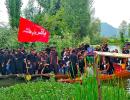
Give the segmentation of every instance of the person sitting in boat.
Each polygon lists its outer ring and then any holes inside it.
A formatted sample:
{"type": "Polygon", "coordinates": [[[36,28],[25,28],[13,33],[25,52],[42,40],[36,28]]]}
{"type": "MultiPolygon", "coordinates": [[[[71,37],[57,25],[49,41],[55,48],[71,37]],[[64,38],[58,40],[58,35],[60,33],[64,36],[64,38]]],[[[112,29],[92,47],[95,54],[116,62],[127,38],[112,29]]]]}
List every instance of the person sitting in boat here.
{"type": "MultiPolygon", "coordinates": [[[[115,57],[110,57],[110,61],[114,63],[120,63],[120,60],[122,59],[115,57]]],[[[116,49],[111,52],[113,53],[118,53],[118,50],[116,49]]]]}
{"type": "Polygon", "coordinates": [[[106,74],[110,74],[108,75],[113,74],[114,70],[114,68],[112,62],[110,61],[110,57],[106,57],[105,61],[104,62],[104,71],[103,69],[101,73],[106,74]]]}
{"type": "Polygon", "coordinates": [[[65,74],[65,68],[66,64],[65,63],[63,60],[60,60],[59,63],[59,73],[61,74],[65,74]]]}
{"type": "Polygon", "coordinates": [[[38,68],[37,73],[40,74],[50,73],[51,71],[48,66],[49,66],[48,62],[47,64],[46,61],[40,61],[38,64],[38,68]]]}
{"type": "Polygon", "coordinates": [[[123,54],[129,54],[129,51],[125,46],[122,51],[123,54]]]}
{"type": "Polygon", "coordinates": [[[102,51],[105,52],[109,52],[108,44],[107,43],[102,46],[102,51]]]}
{"type": "MultiPolygon", "coordinates": [[[[125,64],[125,67],[128,66],[128,58],[122,58],[122,63],[125,64]]],[[[129,54],[129,51],[125,46],[122,51],[123,54],[129,54]]]]}

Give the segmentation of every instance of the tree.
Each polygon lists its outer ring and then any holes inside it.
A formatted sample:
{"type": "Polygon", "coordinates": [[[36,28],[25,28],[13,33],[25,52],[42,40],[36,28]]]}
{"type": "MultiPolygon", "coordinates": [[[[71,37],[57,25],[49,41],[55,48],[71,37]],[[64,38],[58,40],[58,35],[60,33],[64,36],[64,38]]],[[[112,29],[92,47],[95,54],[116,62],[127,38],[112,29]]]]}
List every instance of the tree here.
{"type": "Polygon", "coordinates": [[[20,0],[6,0],[5,5],[6,3],[6,9],[7,7],[9,17],[9,21],[11,28],[16,28],[14,27],[18,28],[19,24],[19,20],[21,11],[22,1],[20,0]]]}
{"type": "Polygon", "coordinates": [[[130,24],[128,24],[128,36],[130,39],[130,24]]]}
{"type": "Polygon", "coordinates": [[[34,3],[35,0],[29,0],[27,5],[28,5],[24,10],[24,14],[27,19],[33,20],[35,13],[34,13],[36,9],[35,10],[34,3]]]}
{"type": "Polygon", "coordinates": [[[34,6],[36,0],[29,0],[27,5],[28,5],[24,10],[24,14],[25,18],[29,19],[33,21],[35,21],[35,16],[39,14],[41,14],[42,8],[41,10],[41,6],[34,6]]]}
{"type": "Polygon", "coordinates": [[[49,13],[49,15],[55,15],[58,10],[60,9],[61,5],[61,0],[37,0],[40,5],[44,8],[44,13],[49,13]]]}
{"type": "Polygon", "coordinates": [[[94,42],[99,43],[101,38],[100,39],[101,26],[100,27],[101,23],[100,19],[96,18],[95,18],[91,21],[90,26],[90,34],[91,32],[90,39],[92,44],[93,42],[96,43],[94,42]]]}
{"type": "MultiPolygon", "coordinates": [[[[80,42],[84,39],[86,39],[85,37],[87,36],[87,41],[90,35],[91,36],[90,30],[90,26],[92,14],[92,6],[93,0],[37,0],[40,5],[42,6],[43,10],[43,12],[35,17],[35,22],[43,26],[50,31],[51,35],[51,37],[50,41],[59,41],[63,44],[64,44],[63,41],[60,40],[64,40],[64,42],[71,41],[71,42],[73,46],[78,44],[78,42],[80,42]]],[[[58,45],[58,42],[57,43],[58,45]]]]}
{"type": "Polygon", "coordinates": [[[63,36],[63,33],[64,35],[67,31],[68,33],[69,28],[68,30],[67,24],[63,18],[64,13],[64,9],[62,7],[61,9],[57,11],[56,15],[55,15],[52,16],[48,14],[42,15],[43,14],[39,15],[39,14],[34,18],[36,18],[35,21],[37,23],[40,25],[41,25],[47,29],[51,32],[51,37],[53,37],[53,35],[63,36]]]}
{"type": "Polygon", "coordinates": [[[65,12],[64,17],[66,21],[67,22],[69,27],[70,27],[72,32],[75,33],[75,37],[80,38],[85,37],[83,36],[89,35],[90,24],[91,20],[91,12],[92,4],[92,0],[62,0],[63,8],[64,6],[65,12]]]}
{"type": "Polygon", "coordinates": [[[127,22],[126,21],[122,21],[122,22],[119,27],[119,30],[121,42],[122,46],[123,46],[125,41],[124,36],[126,34],[127,28],[127,22]]]}

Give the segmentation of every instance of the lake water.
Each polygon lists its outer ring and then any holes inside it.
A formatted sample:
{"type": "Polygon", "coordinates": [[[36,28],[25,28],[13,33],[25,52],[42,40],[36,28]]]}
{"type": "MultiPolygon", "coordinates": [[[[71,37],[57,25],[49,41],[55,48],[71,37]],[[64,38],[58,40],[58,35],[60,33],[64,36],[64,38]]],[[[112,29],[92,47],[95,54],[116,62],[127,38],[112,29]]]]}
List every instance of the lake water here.
{"type": "Polygon", "coordinates": [[[115,50],[115,49],[119,50],[117,51],[121,53],[121,48],[118,46],[113,45],[109,45],[108,47],[110,50],[111,51],[115,50]]]}

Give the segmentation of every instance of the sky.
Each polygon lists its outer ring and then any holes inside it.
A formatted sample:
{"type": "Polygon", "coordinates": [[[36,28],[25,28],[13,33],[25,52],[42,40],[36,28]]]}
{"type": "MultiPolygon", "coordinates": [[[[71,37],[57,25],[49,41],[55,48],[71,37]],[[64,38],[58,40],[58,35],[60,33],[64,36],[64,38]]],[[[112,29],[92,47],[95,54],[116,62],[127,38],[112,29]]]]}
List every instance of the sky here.
{"type": "Polygon", "coordinates": [[[102,22],[106,22],[117,28],[118,26],[119,28],[119,26],[122,21],[122,20],[126,20],[124,21],[130,22],[130,0],[95,0],[94,6],[95,8],[95,16],[99,18],[102,22]]]}
{"type": "MultiPolygon", "coordinates": [[[[126,22],[130,22],[130,0],[95,0],[94,5],[93,5],[95,9],[95,17],[99,18],[101,21],[102,22],[106,22],[117,28],[118,28],[118,27],[122,21],[123,20],[128,21],[126,22]]],[[[8,17],[7,10],[4,3],[5,3],[5,0],[0,0],[0,22],[6,22],[7,24],[8,20],[8,17]]],[[[22,10],[23,9],[26,7],[28,0],[22,0],[23,2],[22,10]]]]}

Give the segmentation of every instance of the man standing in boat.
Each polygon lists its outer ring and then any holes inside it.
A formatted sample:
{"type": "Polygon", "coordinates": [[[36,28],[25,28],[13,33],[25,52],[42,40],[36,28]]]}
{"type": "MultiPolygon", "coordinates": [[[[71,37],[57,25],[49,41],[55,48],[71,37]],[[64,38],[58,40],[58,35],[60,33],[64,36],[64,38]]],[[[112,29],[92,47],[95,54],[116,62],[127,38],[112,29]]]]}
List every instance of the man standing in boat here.
{"type": "Polygon", "coordinates": [[[72,50],[72,52],[70,56],[70,72],[71,76],[73,79],[77,77],[76,76],[78,72],[78,67],[77,69],[78,63],[78,58],[76,54],[76,51],[74,50],[72,50]]]}
{"type": "Polygon", "coordinates": [[[52,71],[54,71],[55,74],[59,73],[58,72],[58,54],[56,50],[56,47],[52,47],[50,54],[50,67],[52,71]]]}

